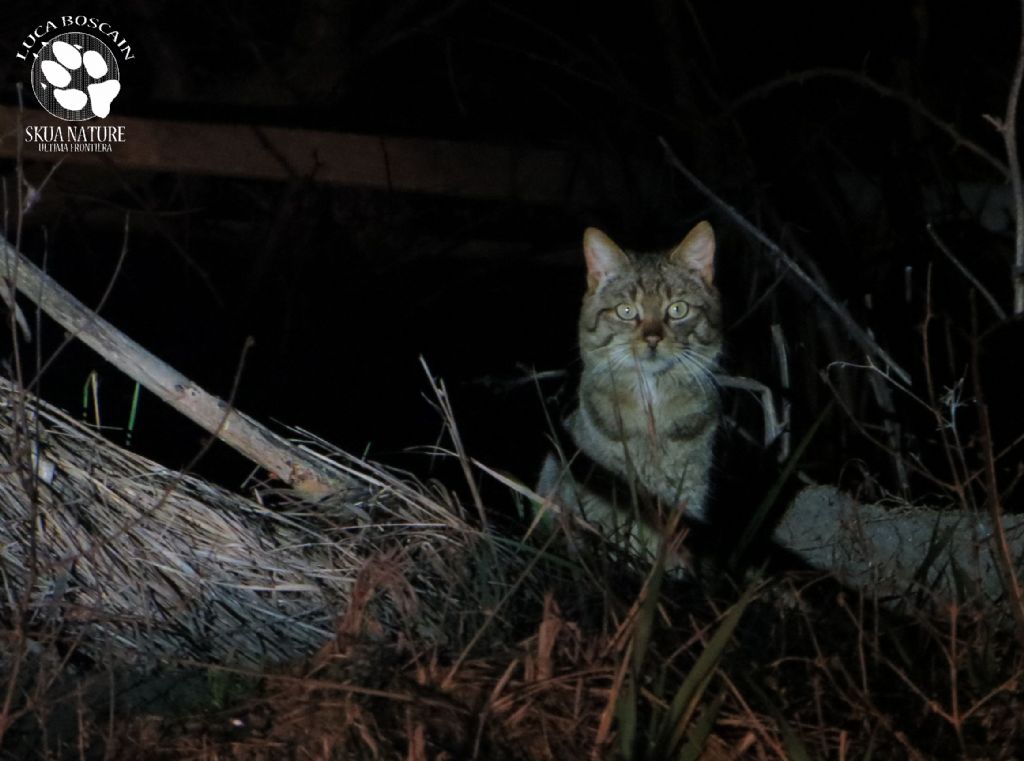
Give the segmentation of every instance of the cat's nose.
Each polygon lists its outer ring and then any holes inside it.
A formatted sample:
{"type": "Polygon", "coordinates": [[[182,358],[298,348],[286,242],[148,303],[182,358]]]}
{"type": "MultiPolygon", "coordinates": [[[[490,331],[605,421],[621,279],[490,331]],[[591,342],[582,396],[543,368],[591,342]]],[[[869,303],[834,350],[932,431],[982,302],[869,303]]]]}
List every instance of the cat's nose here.
{"type": "Polygon", "coordinates": [[[652,319],[644,322],[641,326],[641,333],[644,340],[652,350],[654,349],[664,336],[664,331],[662,325],[652,319]]]}

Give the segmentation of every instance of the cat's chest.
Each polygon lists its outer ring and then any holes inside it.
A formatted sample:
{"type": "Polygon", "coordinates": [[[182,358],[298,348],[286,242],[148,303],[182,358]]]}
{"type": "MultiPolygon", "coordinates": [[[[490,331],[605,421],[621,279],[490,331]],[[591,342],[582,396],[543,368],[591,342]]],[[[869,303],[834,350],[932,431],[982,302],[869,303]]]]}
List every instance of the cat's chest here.
{"type": "Polygon", "coordinates": [[[657,395],[648,394],[647,390],[591,388],[581,385],[580,405],[566,423],[576,444],[592,459],[611,471],[629,479],[635,478],[654,494],[672,504],[681,499],[695,505],[701,504],[711,453],[711,445],[717,425],[717,399],[698,391],[656,389],[657,395]]]}
{"type": "Polygon", "coordinates": [[[634,439],[639,437],[658,439],[669,436],[679,421],[702,404],[699,400],[676,385],[659,382],[658,378],[639,375],[624,382],[584,385],[581,389],[581,407],[596,428],[598,432],[612,440],[634,439]]]}

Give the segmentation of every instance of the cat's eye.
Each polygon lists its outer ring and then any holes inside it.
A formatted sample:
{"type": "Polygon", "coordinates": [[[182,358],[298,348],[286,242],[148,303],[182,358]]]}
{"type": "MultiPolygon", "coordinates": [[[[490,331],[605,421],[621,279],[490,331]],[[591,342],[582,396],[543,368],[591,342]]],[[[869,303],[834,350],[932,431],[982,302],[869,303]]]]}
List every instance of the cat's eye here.
{"type": "Polygon", "coordinates": [[[616,315],[621,319],[625,321],[631,321],[636,319],[637,315],[637,311],[636,307],[630,304],[623,303],[616,306],[615,311],[616,315]]]}
{"type": "Polygon", "coordinates": [[[689,312],[689,306],[687,302],[683,301],[678,301],[669,305],[667,312],[668,318],[675,320],[680,320],[686,317],[689,312]]]}

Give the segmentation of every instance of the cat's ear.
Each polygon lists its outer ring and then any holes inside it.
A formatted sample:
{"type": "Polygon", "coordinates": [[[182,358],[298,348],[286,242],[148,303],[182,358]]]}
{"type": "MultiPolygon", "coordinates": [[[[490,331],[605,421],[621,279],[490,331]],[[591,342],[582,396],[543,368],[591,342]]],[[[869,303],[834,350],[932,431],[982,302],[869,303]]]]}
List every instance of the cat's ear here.
{"type": "Polygon", "coordinates": [[[606,234],[592,226],[584,231],[583,244],[588,273],[588,287],[591,291],[595,290],[601,281],[629,266],[629,258],[618,245],[613,242],[606,234]]]}
{"type": "Polygon", "coordinates": [[[711,286],[714,275],[715,236],[712,226],[706,221],[702,221],[693,227],[680,244],[669,253],[669,258],[673,263],[698,272],[707,285],[711,286]]]}

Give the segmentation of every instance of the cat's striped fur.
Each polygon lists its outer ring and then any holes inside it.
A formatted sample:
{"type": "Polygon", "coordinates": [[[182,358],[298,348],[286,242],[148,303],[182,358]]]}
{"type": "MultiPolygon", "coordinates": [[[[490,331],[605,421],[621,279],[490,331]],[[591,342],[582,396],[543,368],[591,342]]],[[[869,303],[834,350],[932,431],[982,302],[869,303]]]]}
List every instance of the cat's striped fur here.
{"type": "Polygon", "coordinates": [[[602,232],[590,227],[583,238],[589,280],[578,328],[583,369],[576,408],[566,420],[562,457],[550,456],[543,466],[538,491],[565,507],[577,510],[614,538],[644,552],[653,553],[674,510],[704,520],[714,440],[719,420],[719,401],[713,373],[721,350],[720,298],[713,284],[715,240],[710,224],[701,221],[676,248],[662,254],[642,255],[624,251],[602,232]]]}

